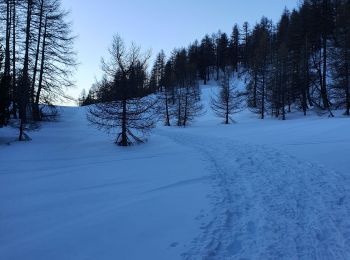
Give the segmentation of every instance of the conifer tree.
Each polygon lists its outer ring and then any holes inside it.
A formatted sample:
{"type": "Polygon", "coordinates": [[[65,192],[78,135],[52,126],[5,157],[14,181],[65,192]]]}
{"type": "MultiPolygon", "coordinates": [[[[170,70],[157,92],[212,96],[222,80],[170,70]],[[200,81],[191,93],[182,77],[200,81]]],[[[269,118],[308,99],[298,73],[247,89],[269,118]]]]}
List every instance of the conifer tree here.
{"type": "MultiPolygon", "coordinates": [[[[239,28],[237,24],[235,24],[235,25],[232,32],[230,42],[231,64],[235,71],[237,72],[238,70],[238,66],[240,58],[240,33],[239,28]]],[[[246,37],[247,39],[248,30],[248,26],[249,25],[245,24],[245,29],[246,37]]]]}
{"type": "Polygon", "coordinates": [[[109,49],[110,61],[103,61],[103,69],[106,75],[102,85],[100,83],[99,90],[100,102],[90,107],[87,117],[91,124],[102,130],[116,135],[116,144],[123,146],[128,146],[134,143],[139,143],[144,142],[144,137],[155,125],[155,116],[154,111],[156,101],[150,96],[148,96],[149,92],[147,88],[147,63],[150,57],[149,53],[142,53],[140,48],[133,44],[127,49],[121,37],[117,35],[113,39],[112,47],[109,49]]]}
{"type": "Polygon", "coordinates": [[[214,112],[216,116],[223,119],[225,124],[229,124],[234,121],[232,115],[240,111],[241,111],[243,98],[243,94],[238,91],[236,82],[234,81],[233,76],[232,70],[230,68],[226,68],[221,79],[219,92],[216,96],[211,99],[211,107],[214,112]]]}

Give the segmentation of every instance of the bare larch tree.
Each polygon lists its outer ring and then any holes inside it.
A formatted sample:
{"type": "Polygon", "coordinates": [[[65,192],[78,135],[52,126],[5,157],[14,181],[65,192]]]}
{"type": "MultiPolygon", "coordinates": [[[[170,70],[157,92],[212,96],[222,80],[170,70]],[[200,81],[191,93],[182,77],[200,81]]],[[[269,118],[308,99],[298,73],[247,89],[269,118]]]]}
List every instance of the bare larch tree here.
{"type": "Polygon", "coordinates": [[[142,53],[140,48],[133,44],[127,49],[121,37],[117,35],[113,39],[112,47],[109,49],[110,61],[102,61],[102,66],[105,73],[105,78],[99,84],[98,89],[99,103],[89,107],[87,117],[90,123],[100,129],[112,134],[116,134],[116,144],[123,146],[128,146],[135,143],[143,142],[145,136],[155,125],[155,115],[153,110],[156,102],[154,98],[150,96],[147,81],[147,63],[150,57],[149,53],[142,53]]]}

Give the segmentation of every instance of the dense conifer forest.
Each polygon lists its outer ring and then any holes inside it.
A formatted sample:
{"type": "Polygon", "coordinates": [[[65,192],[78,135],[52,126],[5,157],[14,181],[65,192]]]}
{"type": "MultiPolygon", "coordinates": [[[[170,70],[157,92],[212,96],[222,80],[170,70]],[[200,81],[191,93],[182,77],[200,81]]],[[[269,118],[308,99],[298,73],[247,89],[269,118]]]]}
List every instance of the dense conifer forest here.
{"type": "MultiPolygon", "coordinates": [[[[228,124],[231,113],[246,106],[260,118],[273,117],[286,120],[290,111],[299,110],[306,116],[311,108],[318,113],[334,116],[333,110],[344,109],[344,115],[350,116],[350,2],[345,0],[305,0],[294,10],[284,10],[279,21],[275,23],[264,16],[258,24],[234,25],[231,33],[219,32],[206,35],[200,41],[196,40],[186,48],[175,48],[168,58],[163,51],[156,55],[152,69],[148,65],[151,56],[148,52],[142,53],[141,48],[135,45],[127,48],[119,35],[114,38],[110,60],[115,67],[108,66],[108,60],[102,64],[105,75],[102,79],[94,84],[87,94],[83,93],[79,99],[79,105],[115,103],[117,109],[109,114],[118,116],[120,123],[115,124],[122,129],[119,142],[125,146],[128,142],[126,132],[140,143],[140,140],[127,128],[128,115],[134,116],[136,111],[140,124],[132,127],[142,131],[153,127],[157,119],[148,114],[156,111],[165,125],[187,126],[195,117],[204,113],[200,98],[199,84],[214,80],[223,84],[221,93],[212,107],[228,124]],[[235,77],[244,78],[246,87],[234,93],[230,86],[235,77]],[[157,96],[157,100],[149,101],[151,94],[157,96]],[[141,122],[146,111],[146,122],[141,122]]],[[[30,0],[26,1],[2,0],[0,4],[2,33],[0,51],[0,127],[10,125],[19,129],[19,139],[24,141],[27,137],[24,131],[38,127],[38,121],[49,120],[57,115],[54,104],[67,97],[64,91],[73,85],[71,78],[76,64],[71,25],[67,20],[67,12],[62,8],[60,0],[30,0]]],[[[90,109],[89,118],[91,123],[101,128],[110,130],[115,123],[107,122],[106,111],[90,109]]]]}
{"type": "MultiPolygon", "coordinates": [[[[231,33],[218,32],[205,36],[201,41],[195,40],[189,47],[175,49],[167,59],[164,52],[159,53],[156,58],[148,80],[144,85],[145,93],[160,93],[165,101],[165,111],[169,110],[168,105],[181,102],[182,96],[189,92],[195,93],[197,81],[201,80],[205,84],[210,80],[220,81],[224,72],[228,69],[234,74],[245,77],[246,81],[245,97],[247,105],[263,119],[268,115],[285,120],[289,111],[296,109],[301,110],[306,116],[310,108],[315,109],[321,113],[326,113],[333,117],[332,109],[343,109],[346,116],[350,114],[350,97],[349,93],[350,85],[349,75],[350,49],[350,2],[343,0],[305,0],[294,10],[284,10],[279,21],[274,23],[264,16],[258,24],[234,25],[231,33]]],[[[102,89],[96,84],[84,98],[83,104],[89,104],[102,101],[97,93],[102,89]]],[[[187,124],[177,118],[178,125],[187,124]]],[[[168,113],[166,112],[166,124],[169,125],[168,113]]]]}

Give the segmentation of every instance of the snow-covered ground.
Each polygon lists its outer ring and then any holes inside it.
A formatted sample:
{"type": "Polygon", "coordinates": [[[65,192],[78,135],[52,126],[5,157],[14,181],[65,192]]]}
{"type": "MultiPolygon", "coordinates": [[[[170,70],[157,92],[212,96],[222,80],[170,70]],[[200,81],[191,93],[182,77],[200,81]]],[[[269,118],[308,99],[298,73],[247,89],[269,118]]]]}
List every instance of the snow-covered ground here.
{"type": "MultiPolygon", "coordinates": [[[[223,125],[209,112],[189,128],[156,128],[147,144],[124,149],[112,145],[112,138],[90,127],[86,122],[83,108],[62,108],[60,122],[44,124],[41,130],[30,134],[34,141],[27,143],[0,144],[0,259],[36,260],[57,259],[273,259],[350,259],[350,173],[349,169],[350,139],[350,120],[339,116],[333,119],[311,115],[305,118],[298,113],[291,114],[288,121],[269,119],[262,121],[246,110],[235,117],[237,123],[229,126],[223,125]]],[[[203,102],[208,103],[216,87],[203,87],[203,102]]],[[[1,143],[10,140],[14,134],[12,130],[0,129],[1,143]]]]}

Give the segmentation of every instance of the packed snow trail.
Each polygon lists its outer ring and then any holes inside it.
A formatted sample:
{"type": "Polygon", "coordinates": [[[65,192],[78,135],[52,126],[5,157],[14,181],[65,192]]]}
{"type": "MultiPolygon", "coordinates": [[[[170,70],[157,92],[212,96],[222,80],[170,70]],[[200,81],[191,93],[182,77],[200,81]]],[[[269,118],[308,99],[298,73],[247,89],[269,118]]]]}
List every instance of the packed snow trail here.
{"type": "Polygon", "coordinates": [[[166,135],[182,145],[191,146],[202,154],[204,163],[212,174],[212,209],[208,213],[203,212],[201,216],[202,226],[202,232],[193,242],[190,249],[183,255],[185,259],[319,259],[350,259],[350,203],[349,198],[350,192],[348,180],[336,173],[313,164],[301,161],[284,153],[263,146],[249,145],[216,137],[206,138],[199,134],[169,133],[162,130],[161,134],[166,135]]]}

